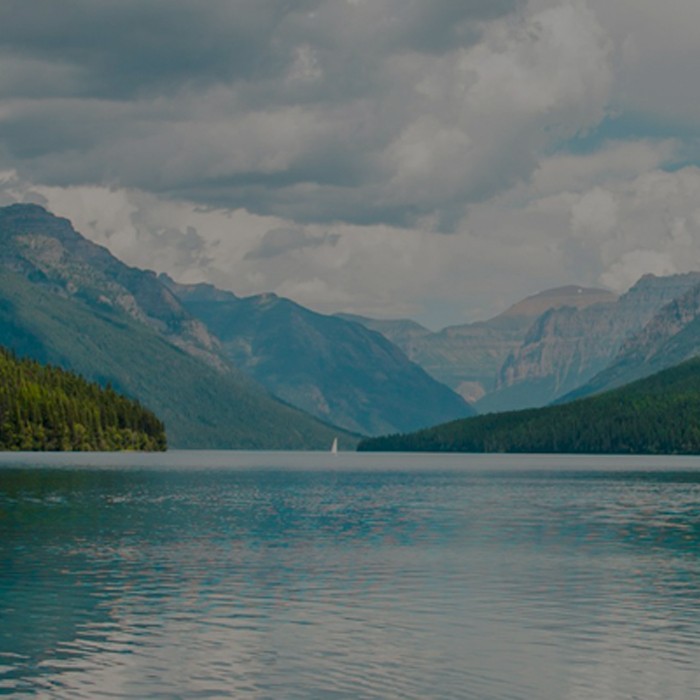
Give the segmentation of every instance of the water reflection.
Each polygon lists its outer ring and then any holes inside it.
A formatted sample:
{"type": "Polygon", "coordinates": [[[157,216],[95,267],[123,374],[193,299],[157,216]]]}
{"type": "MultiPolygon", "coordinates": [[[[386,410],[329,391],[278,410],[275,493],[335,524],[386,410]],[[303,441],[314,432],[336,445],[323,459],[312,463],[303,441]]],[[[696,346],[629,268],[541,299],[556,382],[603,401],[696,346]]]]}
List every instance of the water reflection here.
{"type": "Polygon", "coordinates": [[[519,469],[461,469],[448,459],[405,469],[383,457],[376,469],[225,469],[217,462],[215,468],[167,469],[167,463],[133,468],[0,469],[0,695],[51,697],[419,698],[666,699],[700,697],[700,677],[694,666],[700,650],[699,588],[700,574],[700,472],[692,470],[519,469]]]}

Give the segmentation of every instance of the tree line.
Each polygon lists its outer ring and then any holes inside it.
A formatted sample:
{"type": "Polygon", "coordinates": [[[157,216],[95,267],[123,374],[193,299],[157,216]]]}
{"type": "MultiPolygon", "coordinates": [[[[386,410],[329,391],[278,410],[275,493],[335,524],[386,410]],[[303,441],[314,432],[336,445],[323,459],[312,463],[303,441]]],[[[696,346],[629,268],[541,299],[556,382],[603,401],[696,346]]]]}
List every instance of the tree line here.
{"type": "Polygon", "coordinates": [[[365,440],[358,446],[358,450],[371,451],[490,452],[543,453],[655,454],[700,454],[700,359],[696,358],[678,366],[612,391],[566,404],[542,408],[491,414],[455,421],[409,434],[387,436],[365,440]]]}
{"type": "Polygon", "coordinates": [[[156,416],[137,401],[119,394],[111,386],[103,387],[58,367],[43,365],[31,359],[21,359],[5,348],[0,348],[0,450],[65,451],[166,450],[165,426],[156,416]]]}

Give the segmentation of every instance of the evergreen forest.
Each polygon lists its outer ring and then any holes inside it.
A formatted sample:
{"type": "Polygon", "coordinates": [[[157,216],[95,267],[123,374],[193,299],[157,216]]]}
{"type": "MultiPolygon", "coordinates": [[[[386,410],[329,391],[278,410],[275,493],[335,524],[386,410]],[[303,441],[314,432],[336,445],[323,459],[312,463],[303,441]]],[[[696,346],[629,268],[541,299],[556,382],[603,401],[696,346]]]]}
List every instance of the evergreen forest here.
{"type": "Polygon", "coordinates": [[[19,359],[8,350],[0,347],[0,450],[55,451],[102,451],[133,450],[154,451],[167,449],[164,425],[154,414],[135,401],[117,393],[109,386],[104,388],[75,374],[53,366],[46,366],[30,359],[19,359]]]}
{"type": "Polygon", "coordinates": [[[357,450],[370,451],[490,452],[537,453],[658,454],[700,454],[700,358],[695,358],[682,364],[621,388],[566,404],[542,408],[491,414],[455,421],[409,434],[393,435],[366,440],[360,443],[357,450]]]}

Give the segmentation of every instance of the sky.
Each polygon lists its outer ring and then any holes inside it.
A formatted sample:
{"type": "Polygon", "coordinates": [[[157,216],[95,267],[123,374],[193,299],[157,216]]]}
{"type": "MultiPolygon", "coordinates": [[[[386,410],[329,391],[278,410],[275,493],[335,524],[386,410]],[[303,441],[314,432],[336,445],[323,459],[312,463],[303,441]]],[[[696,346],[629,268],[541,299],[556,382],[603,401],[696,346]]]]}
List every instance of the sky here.
{"type": "Polygon", "coordinates": [[[168,273],[181,282],[210,282],[241,295],[274,291],[327,314],[342,311],[387,318],[411,317],[433,328],[490,317],[524,296],[564,284],[606,287],[622,293],[644,273],[668,274],[700,268],[700,4],[695,0],[340,0],[0,0],[0,205],[21,201],[41,203],[129,264],[168,273]]]}

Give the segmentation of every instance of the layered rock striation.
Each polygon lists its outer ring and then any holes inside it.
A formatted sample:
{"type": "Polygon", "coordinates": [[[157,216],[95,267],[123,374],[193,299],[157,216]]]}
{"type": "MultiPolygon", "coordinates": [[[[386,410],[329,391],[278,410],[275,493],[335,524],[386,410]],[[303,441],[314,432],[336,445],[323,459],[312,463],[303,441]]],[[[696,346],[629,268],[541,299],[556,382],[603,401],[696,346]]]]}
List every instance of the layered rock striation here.
{"type": "Polygon", "coordinates": [[[662,307],[685,293],[700,282],[700,272],[666,277],[646,275],[626,293],[617,300],[599,302],[583,308],[564,307],[550,310],[538,318],[529,330],[521,346],[507,358],[498,374],[496,390],[477,405],[480,412],[508,410],[545,405],[583,385],[612,362],[627,338],[640,331],[662,307]]]}

